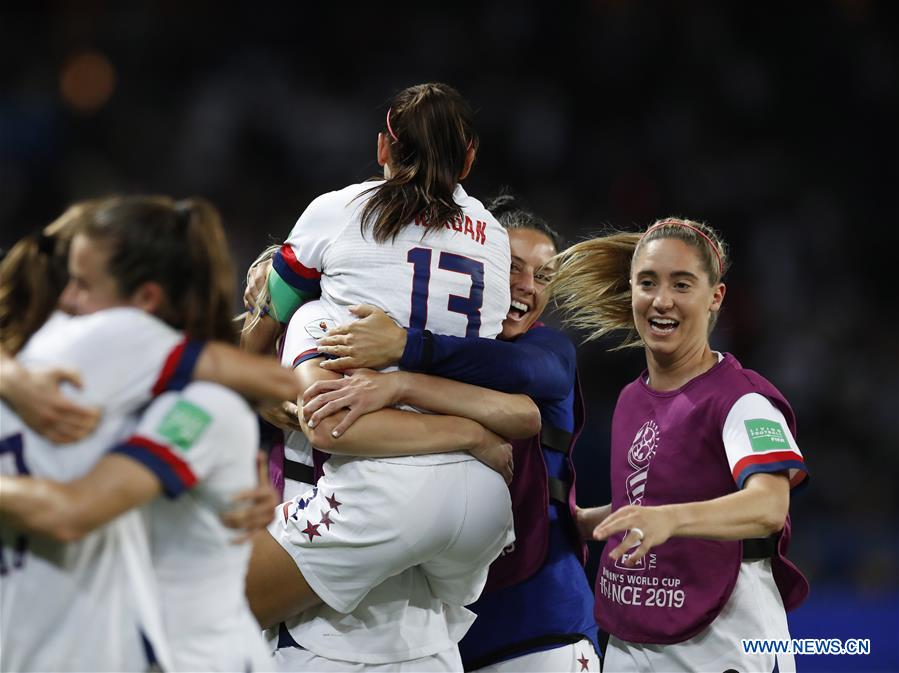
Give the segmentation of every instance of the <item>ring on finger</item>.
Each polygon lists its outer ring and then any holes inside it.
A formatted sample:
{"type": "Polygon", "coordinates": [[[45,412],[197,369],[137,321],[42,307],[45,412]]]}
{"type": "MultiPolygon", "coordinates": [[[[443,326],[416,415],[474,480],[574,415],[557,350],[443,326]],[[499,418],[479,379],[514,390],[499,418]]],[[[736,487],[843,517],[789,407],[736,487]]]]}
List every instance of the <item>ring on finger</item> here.
{"type": "Polygon", "coordinates": [[[636,533],[639,537],[638,538],[638,542],[642,542],[643,538],[644,540],[645,535],[641,528],[637,527],[630,528],[632,533],[636,533]]]}

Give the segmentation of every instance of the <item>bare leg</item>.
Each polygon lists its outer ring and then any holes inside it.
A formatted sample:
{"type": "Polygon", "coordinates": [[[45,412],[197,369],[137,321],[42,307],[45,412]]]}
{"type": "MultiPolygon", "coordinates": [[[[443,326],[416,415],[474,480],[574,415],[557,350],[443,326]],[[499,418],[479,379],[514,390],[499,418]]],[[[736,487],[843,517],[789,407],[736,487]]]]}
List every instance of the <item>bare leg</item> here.
{"type": "Polygon", "coordinates": [[[253,613],[262,628],[268,628],[305,610],[320,605],[322,601],[309,586],[293,559],[274,539],[268,531],[261,531],[254,536],[252,553],[246,581],[246,594],[253,613]]]}

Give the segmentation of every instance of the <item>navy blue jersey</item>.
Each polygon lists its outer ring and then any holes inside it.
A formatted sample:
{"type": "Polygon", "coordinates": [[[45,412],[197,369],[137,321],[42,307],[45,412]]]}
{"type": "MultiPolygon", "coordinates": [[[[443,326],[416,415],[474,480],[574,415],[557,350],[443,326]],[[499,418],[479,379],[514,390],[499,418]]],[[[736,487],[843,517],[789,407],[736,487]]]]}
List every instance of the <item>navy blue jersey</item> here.
{"type": "MultiPolygon", "coordinates": [[[[594,596],[564,524],[570,525],[570,511],[560,502],[549,500],[549,549],[543,567],[522,583],[483,595],[470,607],[479,617],[459,645],[466,670],[537,651],[551,649],[572,641],[571,637],[579,634],[590,639],[598,653],[597,628],[593,614],[594,596]]],[[[545,326],[536,326],[512,342],[425,334],[422,330],[411,330],[400,366],[505,392],[527,394],[539,406],[543,424],[574,432],[574,391],[576,356],[574,345],[563,333],[545,326]]],[[[572,479],[565,455],[559,452],[543,449],[548,475],[568,482],[572,479]]]]}

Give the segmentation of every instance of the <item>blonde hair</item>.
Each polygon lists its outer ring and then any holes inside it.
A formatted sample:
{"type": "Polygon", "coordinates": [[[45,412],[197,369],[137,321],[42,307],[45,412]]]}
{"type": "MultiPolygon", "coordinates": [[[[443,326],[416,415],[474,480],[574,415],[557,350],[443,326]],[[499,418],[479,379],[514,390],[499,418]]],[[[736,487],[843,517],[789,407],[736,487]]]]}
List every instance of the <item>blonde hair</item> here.
{"type": "MultiPolygon", "coordinates": [[[[597,339],[613,332],[626,332],[623,341],[611,350],[644,345],[634,326],[630,278],[633,260],[640,249],[651,241],[670,238],[681,240],[696,248],[711,286],[720,282],[729,265],[727,249],[721,237],[710,227],[702,223],[680,218],[665,218],[654,223],[642,233],[616,231],[575,244],[555,257],[557,270],[549,287],[567,325],[589,332],[585,341],[597,339]]],[[[718,316],[717,311],[710,316],[709,333],[713,328],[718,316]]]]}
{"type": "MultiPolygon", "coordinates": [[[[254,298],[253,303],[257,310],[252,313],[245,311],[235,316],[234,321],[246,321],[241,330],[241,334],[246,334],[252,331],[262,318],[264,314],[262,308],[270,304],[270,296],[267,281],[254,298]],[[248,316],[251,316],[249,320],[246,320],[248,316]]],[[[247,271],[246,280],[246,285],[249,286],[251,280],[250,275],[255,267],[259,264],[272,259],[274,255],[281,247],[281,245],[276,244],[269,246],[262,251],[251,264],[247,271]]]]}

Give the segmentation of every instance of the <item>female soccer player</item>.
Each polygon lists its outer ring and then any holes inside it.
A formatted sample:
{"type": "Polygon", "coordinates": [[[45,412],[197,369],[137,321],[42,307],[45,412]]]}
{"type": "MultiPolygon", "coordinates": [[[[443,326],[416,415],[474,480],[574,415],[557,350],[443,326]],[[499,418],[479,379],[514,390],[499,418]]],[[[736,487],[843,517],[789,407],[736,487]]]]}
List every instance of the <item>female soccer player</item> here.
{"type": "MultiPolygon", "coordinates": [[[[593,595],[582,568],[583,548],[574,521],[574,470],[570,452],[583,423],[583,411],[576,374],[575,348],[564,334],[538,322],[549,298],[546,288],[553,271],[551,261],[560,246],[560,237],[546,222],[516,205],[514,198],[506,194],[487,206],[509,232],[512,258],[510,281],[512,300],[499,341],[430,335],[431,356],[422,358],[422,330],[402,330],[382,312],[367,306],[356,313],[363,318],[345,327],[332,328],[319,342],[319,350],[337,357],[323,365],[329,368],[381,366],[398,362],[403,369],[428,373],[399,372],[381,375],[357,370],[345,379],[315,384],[304,396],[303,414],[316,423],[337,410],[350,409],[337,430],[341,431],[362,414],[408,396],[409,387],[428,388],[444,376],[532,396],[541,411],[542,433],[513,443],[515,474],[511,487],[517,541],[492,566],[484,594],[470,608],[479,616],[459,645],[465,670],[542,671],[599,671],[597,630],[593,614],[593,595]]],[[[453,412],[465,416],[463,408],[453,412]]]]}
{"type": "MultiPolygon", "coordinates": [[[[280,670],[344,670],[352,662],[391,671],[458,670],[462,667],[456,644],[475,616],[458,604],[446,605],[432,594],[427,569],[416,565],[381,581],[350,612],[338,612],[326,604],[301,612],[270,632],[280,670]]],[[[456,450],[470,442],[466,437],[484,435],[497,437],[491,441],[506,443],[496,435],[521,436],[534,432],[539,426],[536,406],[525,396],[499,393],[447,380],[421,377],[405,387],[401,403],[449,415],[417,414],[391,409],[368,414],[366,433],[348,432],[337,441],[338,450],[353,456],[406,456],[429,450],[456,450]],[[422,434],[419,418],[427,423],[427,431],[422,434]]],[[[284,360],[297,360],[299,378],[318,372],[321,354],[317,354],[315,336],[334,323],[318,300],[304,304],[294,315],[288,327],[283,348],[284,360]]],[[[269,531],[276,539],[294,527],[298,518],[312,535],[335,525],[334,511],[310,512],[308,493],[285,504],[269,531]]],[[[410,521],[408,530],[393,543],[405,547],[418,542],[417,523],[410,521]]],[[[381,525],[378,506],[372,506],[361,524],[376,532],[381,525]]],[[[345,555],[341,538],[329,548],[333,563],[340,563],[345,555]]],[[[338,501],[337,513],[359,500],[352,492],[338,501]]],[[[490,507],[491,502],[471,503],[472,509],[490,507]]],[[[424,525],[430,525],[434,517],[421,516],[424,525]]],[[[470,551],[475,557],[484,550],[474,546],[470,551]]],[[[326,465],[326,469],[343,457],[336,456],[326,465]]],[[[439,487],[454,490],[452,482],[439,487]]],[[[260,590],[271,592],[271,586],[259,586],[260,590]]],[[[460,531],[467,538],[472,533],[460,531]]]]}
{"type": "Polygon", "coordinates": [[[74,214],[89,204],[83,203],[74,206],[38,234],[18,241],[0,263],[0,397],[14,408],[29,427],[56,443],[73,442],[90,434],[99,420],[99,410],[79,406],[59,391],[59,385],[66,382],[80,388],[80,375],[68,368],[53,368],[39,372],[33,372],[20,365],[13,357],[21,348],[26,340],[44,323],[52,307],[40,301],[39,297],[46,297],[55,304],[67,281],[66,268],[71,232],[69,225],[74,214]],[[27,275],[22,273],[22,269],[28,269],[27,275]]]}
{"type": "Polygon", "coordinates": [[[596,616],[601,628],[611,633],[604,668],[616,671],[721,670],[796,670],[791,656],[743,653],[741,638],[789,638],[785,610],[800,604],[809,589],[803,576],[785,557],[790,540],[789,505],[791,489],[806,479],[807,471],[795,440],[795,419],[789,404],[773,385],[755,372],[743,368],[732,355],[713,352],[708,341],[725,296],[726,249],[718,234],[702,223],[673,218],[658,221],[641,235],[620,233],[581,242],[562,254],[553,289],[574,324],[589,329],[594,337],[619,329],[629,333],[625,345],[644,345],[648,369],[622,390],[613,417],[611,458],[612,504],[579,512],[579,523],[584,536],[608,540],[596,584],[596,616]]]}
{"type": "MultiPolygon", "coordinates": [[[[495,337],[509,308],[508,271],[510,261],[507,234],[477,200],[469,197],[458,183],[468,175],[478,146],[469,106],[456,91],[443,84],[424,84],[404,90],[393,99],[378,144],[378,161],[384,168],[384,180],[356,185],[317,198],[303,214],[276,259],[269,283],[274,317],[285,322],[297,304],[319,293],[330,318],[343,321],[350,305],[376,300],[401,322],[452,334],[495,337]]],[[[351,612],[374,586],[412,566],[420,566],[435,597],[457,607],[473,601],[482,589],[490,562],[512,538],[509,493],[501,477],[462,450],[484,441],[484,428],[458,426],[452,419],[385,408],[380,418],[361,419],[345,434],[335,438],[327,423],[304,429],[315,447],[334,453],[358,453],[361,445],[379,451],[379,436],[407,446],[401,453],[425,450],[439,453],[382,459],[348,457],[332,458],[303,512],[309,516],[291,516],[275,537],[260,535],[248,583],[255,612],[266,626],[290,617],[321,600],[340,612],[351,612]],[[458,427],[457,446],[439,444],[458,427]]],[[[306,384],[335,375],[308,361],[296,369],[306,384]]]]}
{"type": "MultiPolygon", "coordinates": [[[[78,312],[94,314],[46,324],[28,342],[20,357],[24,363],[39,361],[73,363],[85,373],[83,398],[104,407],[100,428],[87,440],[60,451],[20,426],[16,416],[4,409],[1,453],[9,453],[17,473],[45,479],[4,476],[1,503],[4,542],[14,541],[15,555],[3,592],[4,661],[17,670],[138,670],[146,667],[151,646],[160,663],[173,670],[243,670],[265,666],[267,657],[242,593],[249,549],[231,545],[219,514],[253,483],[256,446],[255,420],[244,402],[225,389],[209,384],[192,384],[181,393],[160,396],[147,411],[137,433],[104,458],[102,452],[128,436],[128,414],[151,395],[186,385],[199,349],[149,313],[160,315],[195,339],[230,338],[231,269],[218,213],[203,201],[128,196],[101,202],[76,218],[67,299],[78,312]],[[190,488],[195,497],[151,506],[152,564],[159,582],[165,625],[173,657],[164,638],[142,519],[136,511],[106,522],[163,492],[173,497],[190,488]],[[30,554],[23,530],[36,531],[60,540],[79,540],[66,546],[32,537],[30,554]],[[64,485],[46,479],[80,479],[64,485]]],[[[225,349],[214,354],[212,366],[232,366],[219,360],[235,354],[253,366],[254,374],[274,374],[279,396],[281,370],[276,364],[225,349]]]]}

